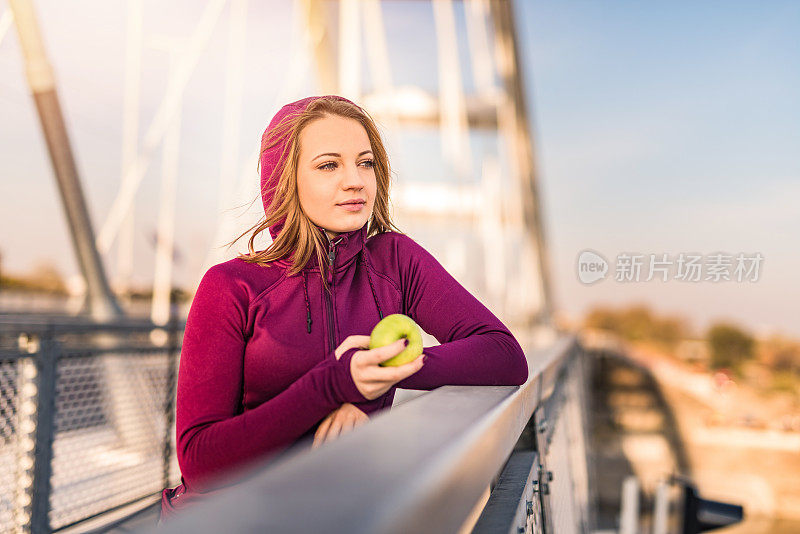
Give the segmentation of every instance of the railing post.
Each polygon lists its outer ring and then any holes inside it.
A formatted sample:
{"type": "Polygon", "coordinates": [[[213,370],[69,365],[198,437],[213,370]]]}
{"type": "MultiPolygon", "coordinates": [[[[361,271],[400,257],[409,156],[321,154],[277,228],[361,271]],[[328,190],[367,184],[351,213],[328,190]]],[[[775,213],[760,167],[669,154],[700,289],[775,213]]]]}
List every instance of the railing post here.
{"type": "Polygon", "coordinates": [[[164,434],[163,455],[163,487],[167,488],[170,484],[169,475],[172,452],[171,436],[172,428],[174,421],[174,392],[176,384],[176,367],[178,356],[178,331],[176,318],[173,312],[170,316],[168,327],[168,346],[166,389],[164,407],[164,412],[166,416],[166,422],[164,434]]]}
{"type": "Polygon", "coordinates": [[[547,418],[547,412],[542,405],[534,411],[533,418],[535,433],[535,445],[537,453],[538,469],[538,477],[537,491],[535,497],[539,499],[540,503],[542,531],[547,534],[553,534],[553,529],[549,485],[550,481],[546,458],[548,450],[547,440],[548,430],[548,426],[551,422],[547,418]]]}
{"type": "Polygon", "coordinates": [[[57,364],[60,348],[52,333],[48,333],[43,336],[37,361],[37,404],[34,459],[32,487],[33,491],[31,509],[31,532],[35,534],[51,532],[49,520],[53,448],[53,442],[56,419],[55,415],[56,381],[57,364]]]}
{"type": "Polygon", "coordinates": [[[622,501],[620,515],[620,523],[619,534],[636,534],[639,530],[639,483],[637,478],[631,475],[625,478],[622,487],[622,501]]]}

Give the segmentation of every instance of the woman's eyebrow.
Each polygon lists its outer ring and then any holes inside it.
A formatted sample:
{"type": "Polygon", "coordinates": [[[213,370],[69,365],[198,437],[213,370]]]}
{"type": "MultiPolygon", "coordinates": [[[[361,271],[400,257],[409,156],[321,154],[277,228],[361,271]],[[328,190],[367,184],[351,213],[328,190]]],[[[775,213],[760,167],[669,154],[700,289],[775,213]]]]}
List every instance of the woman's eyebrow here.
{"type": "MultiPolygon", "coordinates": [[[[322,153],[324,154],[320,154],[312,159],[311,161],[313,161],[319,158],[324,156],[328,156],[340,158],[342,154],[336,153],[322,153]]],[[[366,154],[372,153],[372,151],[370,150],[367,150],[360,152],[357,157],[360,157],[366,154]]]]}
{"type": "Polygon", "coordinates": [[[341,157],[341,155],[337,153],[322,153],[324,154],[320,154],[312,159],[311,161],[313,161],[319,158],[324,156],[341,157]]]}

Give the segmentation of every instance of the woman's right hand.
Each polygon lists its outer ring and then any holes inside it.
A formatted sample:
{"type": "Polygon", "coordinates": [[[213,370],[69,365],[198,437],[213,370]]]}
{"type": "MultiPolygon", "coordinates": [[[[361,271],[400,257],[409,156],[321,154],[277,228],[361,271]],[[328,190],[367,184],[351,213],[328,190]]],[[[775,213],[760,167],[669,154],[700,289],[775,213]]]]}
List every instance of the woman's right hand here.
{"type": "Polygon", "coordinates": [[[359,335],[352,335],[345,339],[335,351],[335,355],[337,359],[350,348],[360,347],[366,349],[355,352],[351,358],[350,371],[353,379],[360,393],[369,400],[374,400],[382,395],[398,382],[417,372],[424,365],[424,353],[411,362],[395,367],[380,367],[380,363],[397,355],[405,349],[405,339],[401,338],[395,342],[385,346],[369,350],[369,336],[359,335]]]}

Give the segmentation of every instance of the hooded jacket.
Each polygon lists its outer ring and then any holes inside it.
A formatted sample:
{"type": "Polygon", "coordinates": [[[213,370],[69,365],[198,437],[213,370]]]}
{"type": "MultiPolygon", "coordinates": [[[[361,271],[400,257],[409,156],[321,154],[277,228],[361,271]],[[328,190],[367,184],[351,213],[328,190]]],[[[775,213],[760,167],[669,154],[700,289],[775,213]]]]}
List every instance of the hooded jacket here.
{"type": "MultiPolygon", "coordinates": [[[[215,480],[258,459],[271,456],[314,434],[321,420],[345,403],[353,403],[368,415],[392,405],[395,388],[430,390],[443,385],[518,385],[527,381],[528,365],[519,343],[501,321],[464,288],[427,251],[408,236],[390,231],[367,238],[367,226],[328,239],[327,293],[324,289],[316,254],[298,275],[288,276],[290,261],[281,260],[264,267],[238,258],[213,266],[204,274],[189,310],[181,352],[177,385],[176,424],[177,456],[182,476],[180,486],[163,490],[161,521],[169,519],[175,511],[216,492],[215,480]],[[406,314],[441,344],[424,348],[426,360],[422,368],[374,400],[367,400],[357,389],[350,373],[350,361],[357,348],[348,350],[337,360],[333,351],[350,335],[368,335],[383,317],[396,313],[406,314]]],[[[278,146],[261,155],[261,191],[265,210],[270,204],[284,147],[278,146]]],[[[302,111],[316,96],[285,105],[273,118],[263,137],[287,114],[302,111]]],[[[282,221],[269,228],[274,240],[284,225],[282,221]]]]}

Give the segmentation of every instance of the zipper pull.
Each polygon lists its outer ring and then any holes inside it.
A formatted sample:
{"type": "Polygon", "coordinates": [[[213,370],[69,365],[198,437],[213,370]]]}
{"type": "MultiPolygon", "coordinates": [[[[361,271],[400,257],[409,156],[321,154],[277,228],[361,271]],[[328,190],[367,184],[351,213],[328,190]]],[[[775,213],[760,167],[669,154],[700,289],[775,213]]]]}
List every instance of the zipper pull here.
{"type": "Polygon", "coordinates": [[[344,239],[340,237],[337,241],[333,242],[334,241],[329,240],[329,250],[328,254],[329,264],[333,266],[336,256],[336,252],[335,250],[337,245],[344,239]]]}

